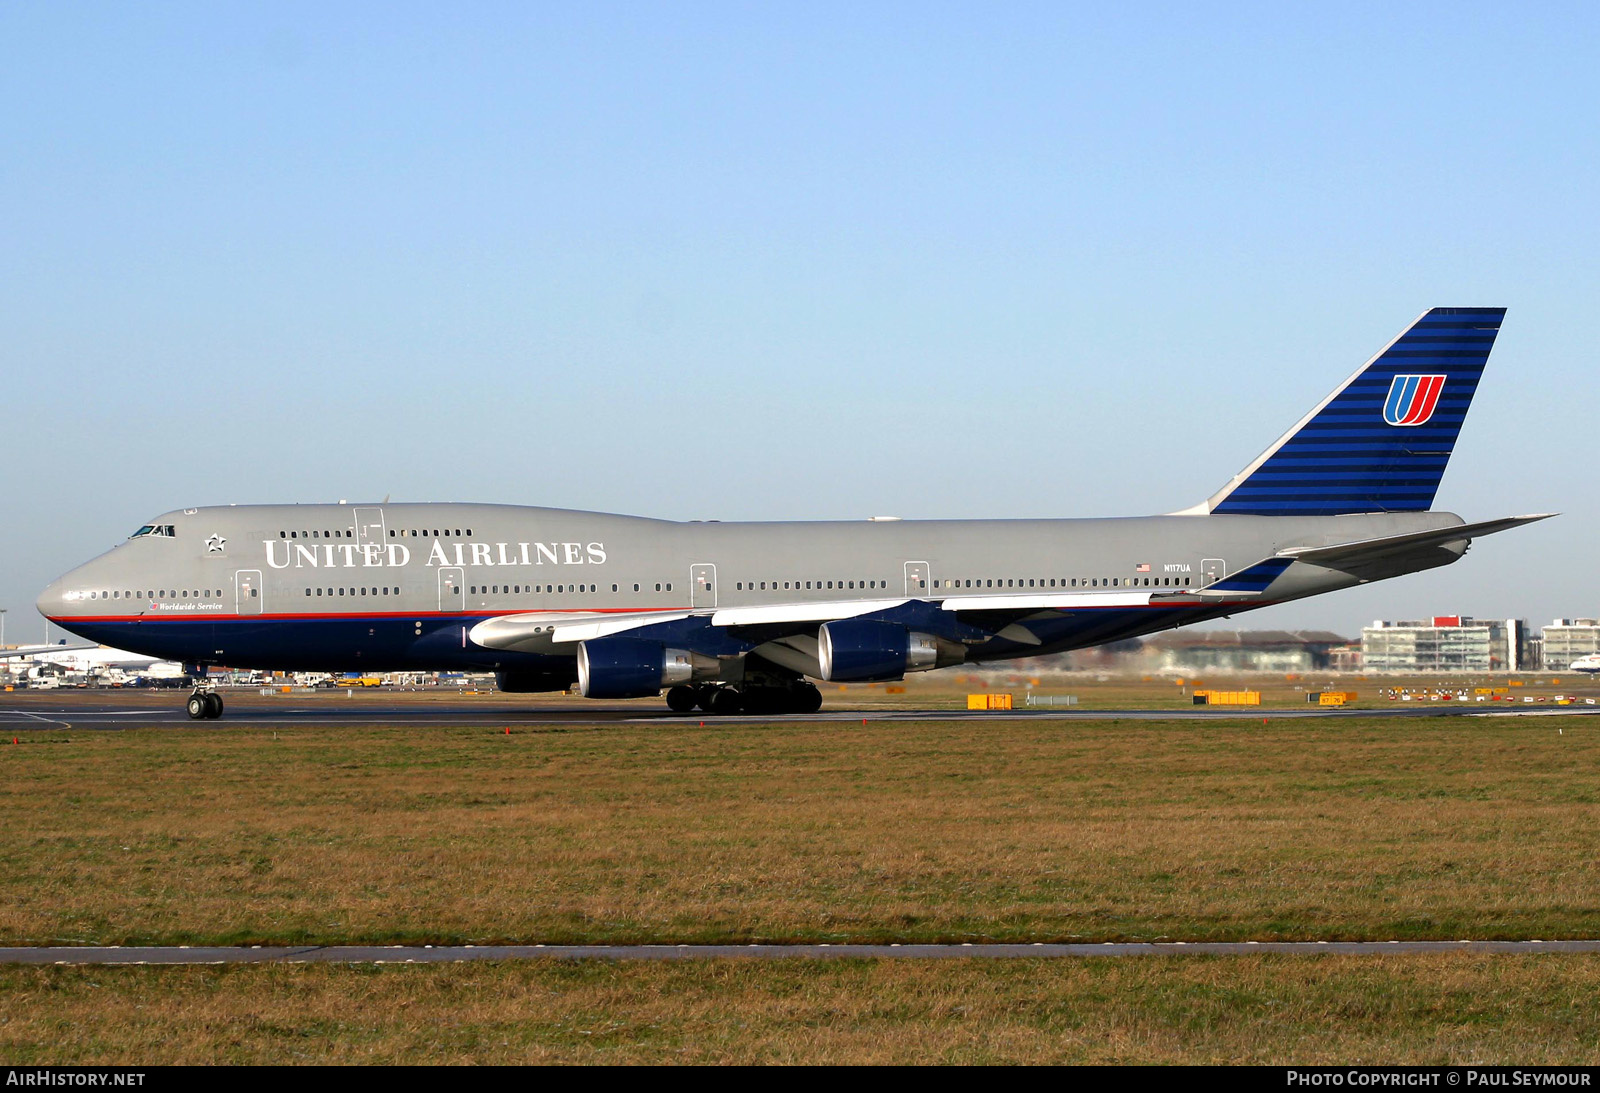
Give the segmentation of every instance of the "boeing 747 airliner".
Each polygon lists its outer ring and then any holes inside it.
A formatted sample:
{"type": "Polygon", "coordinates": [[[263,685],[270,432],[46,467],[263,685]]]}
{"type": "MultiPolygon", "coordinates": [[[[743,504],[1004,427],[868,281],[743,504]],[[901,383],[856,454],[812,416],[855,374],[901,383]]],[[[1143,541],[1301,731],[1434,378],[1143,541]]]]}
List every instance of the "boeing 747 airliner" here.
{"type": "MultiPolygon", "coordinates": [[[[1503,308],[1436,308],[1423,315],[1214,495],[1188,510],[1163,516],[1107,519],[765,523],[678,522],[547,508],[456,503],[205,507],[159,515],[121,544],[49,585],[37,605],[51,621],[83,638],[187,664],[198,678],[209,665],[288,670],[485,670],[511,693],[577,689],[591,699],[665,695],[672,710],[814,712],[822,698],[813,681],[882,681],[949,665],[1040,655],[1128,638],[1453,563],[1475,538],[1543,518],[1547,513],[1470,523],[1430,507],[1504,315],[1503,308]]],[[[218,717],[222,701],[201,683],[188,701],[191,717],[218,717]]]]}

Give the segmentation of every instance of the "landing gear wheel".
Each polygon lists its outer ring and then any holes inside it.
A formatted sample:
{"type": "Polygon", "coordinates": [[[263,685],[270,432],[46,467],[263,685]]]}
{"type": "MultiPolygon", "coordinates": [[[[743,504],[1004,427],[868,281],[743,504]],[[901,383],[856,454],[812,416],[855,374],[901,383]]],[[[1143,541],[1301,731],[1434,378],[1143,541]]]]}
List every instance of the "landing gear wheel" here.
{"type": "Polygon", "coordinates": [[[669,689],[666,694],[666,702],[670,710],[677,713],[687,713],[694,709],[699,700],[695,691],[688,686],[678,685],[669,689]]]}
{"type": "Polygon", "coordinates": [[[204,694],[206,709],[205,717],[209,719],[217,719],[221,717],[224,707],[224,703],[220,695],[213,693],[204,694]]]}
{"type": "Polygon", "coordinates": [[[742,698],[738,691],[730,687],[723,687],[716,689],[710,697],[708,708],[709,712],[716,715],[731,715],[740,713],[743,707],[742,698]]]}
{"type": "Polygon", "coordinates": [[[713,685],[703,685],[694,689],[696,702],[702,711],[712,712],[713,700],[716,694],[724,688],[713,685]]]}
{"type": "Polygon", "coordinates": [[[822,704],[822,695],[819,689],[813,685],[806,683],[797,688],[794,697],[795,712],[808,714],[818,712],[822,704]]]}
{"type": "Polygon", "coordinates": [[[207,718],[209,706],[206,695],[197,693],[189,696],[186,705],[186,711],[189,718],[195,720],[207,718]]]}

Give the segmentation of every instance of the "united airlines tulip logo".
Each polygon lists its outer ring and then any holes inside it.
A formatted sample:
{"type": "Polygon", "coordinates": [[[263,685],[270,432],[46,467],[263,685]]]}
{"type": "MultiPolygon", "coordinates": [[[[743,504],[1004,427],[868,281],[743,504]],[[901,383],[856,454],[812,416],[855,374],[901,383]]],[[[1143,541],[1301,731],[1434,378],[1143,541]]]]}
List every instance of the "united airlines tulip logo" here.
{"type": "Polygon", "coordinates": [[[1417,426],[1426,423],[1434,414],[1446,377],[1445,375],[1396,375],[1392,381],[1383,412],[1384,420],[1392,426],[1417,426]]]}

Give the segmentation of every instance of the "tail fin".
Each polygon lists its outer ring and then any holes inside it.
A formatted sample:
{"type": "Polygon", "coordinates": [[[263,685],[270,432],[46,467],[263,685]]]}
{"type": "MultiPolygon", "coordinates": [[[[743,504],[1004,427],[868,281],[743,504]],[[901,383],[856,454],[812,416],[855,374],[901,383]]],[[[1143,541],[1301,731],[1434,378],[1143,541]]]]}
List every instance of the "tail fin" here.
{"type": "Polygon", "coordinates": [[[1354,513],[1424,511],[1430,507],[1504,315],[1504,308],[1436,308],[1429,310],[1212,497],[1189,513],[1277,515],[1330,515],[1354,513]]]}

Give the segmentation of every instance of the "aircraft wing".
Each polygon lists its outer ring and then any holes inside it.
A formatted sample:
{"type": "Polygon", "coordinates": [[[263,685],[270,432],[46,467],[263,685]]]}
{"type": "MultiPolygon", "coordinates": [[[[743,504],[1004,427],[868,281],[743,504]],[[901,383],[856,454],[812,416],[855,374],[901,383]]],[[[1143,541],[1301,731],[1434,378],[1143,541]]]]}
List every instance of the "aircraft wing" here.
{"type": "Polygon", "coordinates": [[[890,599],[857,600],[840,602],[820,602],[728,608],[715,611],[711,616],[711,624],[716,626],[739,627],[828,622],[897,608],[911,601],[905,597],[890,599]]]}
{"type": "Polygon", "coordinates": [[[722,609],[664,610],[637,612],[531,612],[495,617],[472,627],[470,640],[485,648],[517,650],[532,642],[575,643],[697,619],[699,625],[729,629],[744,629],[779,634],[814,630],[815,624],[893,609],[911,602],[905,598],[754,606],[722,609]]]}
{"type": "MultiPolygon", "coordinates": [[[[721,633],[729,641],[747,647],[775,641],[815,639],[817,628],[823,623],[865,616],[901,622],[912,628],[929,629],[959,640],[981,642],[996,637],[1037,645],[1038,637],[1016,623],[1029,617],[1060,610],[1143,607],[1159,598],[1153,591],[1108,589],[1100,591],[962,596],[941,599],[902,597],[733,607],[729,608],[632,612],[529,612],[496,617],[477,624],[470,632],[471,641],[486,648],[524,651],[624,634],[697,645],[710,633],[721,633]]],[[[1196,591],[1174,592],[1170,598],[1199,602],[1196,591]]]]}
{"type": "Polygon", "coordinates": [[[45,644],[19,647],[14,649],[0,650],[0,659],[26,657],[54,653],[96,649],[101,647],[96,643],[81,643],[79,644],[45,644]]]}
{"type": "MultiPolygon", "coordinates": [[[[702,636],[714,630],[743,645],[812,638],[821,623],[865,616],[892,619],[916,628],[947,612],[968,618],[951,622],[968,641],[997,637],[1027,644],[1039,644],[1024,622],[1045,612],[1209,603],[1224,600],[1247,600],[1264,596],[1269,586],[1296,562],[1342,570],[1377,564],[1395,556],[1449,545],[1548,518],[1557,514],[1533,514],[1327,546],[1287,548],[1201,588],[1035,592],[919,598],[901,597],[701,609],[630,612],[527,612],[488,619],[471,629],[470,639],[481,647],[513,651],[639,632],[639,637],[668,637],[660,628],[668,626],[675,635],[690,629],[702,636]]],[[[30,652],[60,651],[68,646],[47,646],[30,652]]]]}
{"type": "Polygon", "coordinates": [[[692,614],[688,611],[659,610],[644,612],[529,612],[500,616],[483,621],[472,628],[468,636],[476,644],[485,648],[517,651],[530,642],[581,642],[658,624],[686,619],[692,614]]]}

